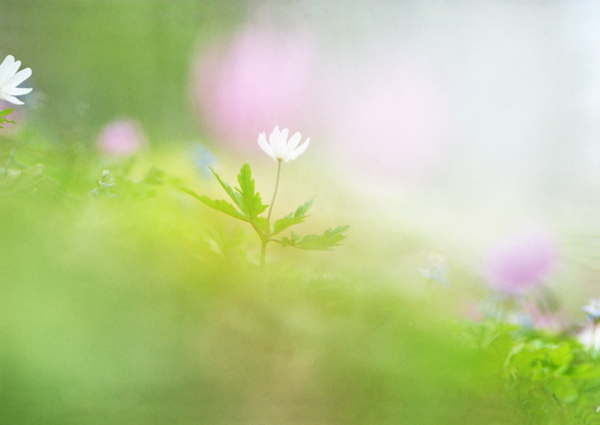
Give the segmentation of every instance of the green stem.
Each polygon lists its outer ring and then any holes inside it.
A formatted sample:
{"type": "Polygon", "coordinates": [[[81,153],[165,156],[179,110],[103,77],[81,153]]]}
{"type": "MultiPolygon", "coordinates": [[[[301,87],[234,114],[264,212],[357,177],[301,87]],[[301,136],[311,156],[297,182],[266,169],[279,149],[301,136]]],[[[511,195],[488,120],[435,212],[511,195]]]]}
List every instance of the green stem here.
{"type": "Polygon", "coordinates": [[[260,265],[261,269],[264,268],[265,261],[266,255],[266,248],[268,241],[269,240],[263,239],[262,241],[261,248],[261,252],[260,265]]]}
{"type": "Polygon", "coordinates": [[[278,160],[278,167],[277,172],[276,183],[272,200],[270,204],[267,219],[267,228],[266,232],[268,237],[270,234],[270,219],[274,202],[276,197],[280,176],[281,164],[282,160],[278,160]]]}
{"type": "Polygon", "coordinates": [[[266,223],[266,229],[265,233],[264,238],[262,238],[261,254],[261,258],[260,263],[261,268],[264,267],[266,255],[266,246],[270,239],[271,232],[270,225],[270,219],[278,188],[280,178],[281,164],[282,160],[278,160],[278,165],[276,181],[273,197],[269,207],[266,223]]]}

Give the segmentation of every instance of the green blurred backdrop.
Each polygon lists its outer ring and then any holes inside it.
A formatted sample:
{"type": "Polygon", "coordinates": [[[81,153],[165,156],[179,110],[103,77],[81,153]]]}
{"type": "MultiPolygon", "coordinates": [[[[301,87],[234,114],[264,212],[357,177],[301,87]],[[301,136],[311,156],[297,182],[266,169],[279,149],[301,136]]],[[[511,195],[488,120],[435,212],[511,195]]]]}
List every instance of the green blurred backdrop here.
{"type": "MultiPolygon", "coordinates": [[[[0,182],[0,424],[311,424],[490,424],[521,423],[515,410],[507,410],[497,373],[502,362],[472,348],[454,319],[462,306],[464,292],[435,287],[428,299],[416,260],[427,243],[413,231],[381,219],[380,212],[371,212],[366,226],[355,225],[363,211],[342,211],[345,193],[336,187],[319,188],[320,212],[331,217],[311,224],[314,231],[327,228],[333,219],[351,223],[350,235],[341,248],[327,253],[290,252],[275,247],[269,252],[270,270],[259,272],[255,236],[168,185],[151,186],[121,180],[116,190],[120,198],[87,197],[105,166],[96,156],[62,148],[63,144],[92,143],[102,125],[118,117],[139,118],[154,144],[175,142],[199,134],[188,99],[188,75],[195,50],[215,36],[228,34],[246,15],[244,1],[139,0],[0,0],[0,55],[12,54],[33,70],[31,100],[24,99],[36,117],[37,133],[27,133],[0,145],[1,165],[16,145],[16,158],[27,164],[43,163],[47,174],[25,173],[15,167],[0,182]],[[41,146],[40,138],[60,142],[41,146]]],[[[216,187],[197,175],[181,179],[200,193],[210,193],[216,187]]],[[[183,155],[175,149],[170,154],[183,164],[183,155]]],[[[468,283],[478,282],[469,275],[459,277],[468,283]]],[[[115,174],[126,166],[110,167],[115,174]]]]}
{"type": "Polygon", "coordinates": [[[38,111],[48,130],[63,141],[74,137],[87,139],[95,137],[102,125],[115,118],[126,117],[138,118],[154,142],[170,141],[197,135],[198,130],[190,107],[189,84],[190,63],[197,48],[216,35],[229,32],[245,16],[245,2],[233,0],[208,1],[198,0],[0,0],[0,54],[11,54],[33,70],[33,77],[28,81],[40,103],[38,111]]]}

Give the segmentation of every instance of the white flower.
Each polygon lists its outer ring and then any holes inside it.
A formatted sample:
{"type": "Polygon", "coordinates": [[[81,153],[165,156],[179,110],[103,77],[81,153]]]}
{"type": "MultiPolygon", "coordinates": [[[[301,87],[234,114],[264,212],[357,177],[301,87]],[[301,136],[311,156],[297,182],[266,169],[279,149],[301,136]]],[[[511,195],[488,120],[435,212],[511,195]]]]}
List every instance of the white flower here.
{"type": "Polygon", "coordinates": [[[281,131],[277,125],[269,137],[269,143],[267,143],[266,136],[264,132],[259,135],[258,143],[262,150],[275,160],[287,162],[295,159],[305,151],[309,144],[311,138],[307,138],[304,144],[297,148],[298,145],[301,139],[301,134],[298,132],[293,135],[288,142],[288,134],[289,130],[286,128],[281,131]]]}
{"type": "Polygon", "coordinates": [[[17,72],[21,64],[21,61],[16,61],[12,55],[8,55],[0,65],[0,98],[11,103],[18,105],[22,105],[24,103],[15,97],[26,94],[33,90],[30,88],[21,88],[15,87],[31,76],[32,72],[30,68],[26,68],[18,72],[17,72]]]}

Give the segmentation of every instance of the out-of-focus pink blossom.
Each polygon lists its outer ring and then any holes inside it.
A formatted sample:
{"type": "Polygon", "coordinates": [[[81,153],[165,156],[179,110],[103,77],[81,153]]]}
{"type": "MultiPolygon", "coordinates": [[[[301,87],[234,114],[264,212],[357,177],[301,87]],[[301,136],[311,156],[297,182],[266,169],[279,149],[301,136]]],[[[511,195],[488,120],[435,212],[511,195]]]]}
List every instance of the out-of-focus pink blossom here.
{"type": "Polygon", "coordinates": [[[551,271],[558,261],[558,246],[552,235],[545,230],[534,228],[528,228],[515,233],[499,242],[489,250],[484,261],[484,275],[492,288],[501,292],[518,295],[531,287],[541,284],[551,271]]]}
{"type": "Polygon", "coordinates": [[[531,326],[538,329],[544,329],[550,331],[558,331],[564,327],[564,318],[559,314],[548,309],[543,309],[535,303],[530,301],[524,304],[523,309],[524,313],[528,316],[531,322],[531,326]]]}
{"type": "Polygon", "coordinates": [[[427,61],[414,55],[391,50],[371,55],[354,67],[336,67],[324,89],[328,93],[324,95],[326,107],[324,129],[331,138],[336,151],[353,169],[365,174],[394,181],[411,179],[430,169],[438,161],[449,137],[448,109],[432,67],[427,61]]]}
{"type": "Polygon", "coordinates": [[[193,77],[195,100],[203,122],[213,134],[232,147],[255,150],[256,135],[267,129],[273,129],[277,124],[283,127],[300,128],[308,110],[309,90],[312,72],[312,48],[308,38],[303,35],[282,34],[264,29],[252,27],[246,29],[226,48],[213,47],[198,59],[193,77]]]}
{"type": "Polygon", "coordinates": [[[124,119],[112,122],[107,125],[102,129],[97,141],[97,149],[101,154],[112,157],[127,157],[132,155],[139,151],[147,142],[141,125],[136,121],[124,119]]]}

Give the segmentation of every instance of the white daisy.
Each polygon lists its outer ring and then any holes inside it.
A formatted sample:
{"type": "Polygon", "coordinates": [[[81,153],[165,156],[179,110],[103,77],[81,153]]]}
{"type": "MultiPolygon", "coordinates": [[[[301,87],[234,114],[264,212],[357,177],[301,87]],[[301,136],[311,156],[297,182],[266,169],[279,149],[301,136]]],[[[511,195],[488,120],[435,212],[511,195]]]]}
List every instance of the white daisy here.
{"type": "Polygon", "coordinates": [[[30,88],[18,88],[17,86],[31,76],[32,72],[30,68],[26,68],[18,72],[17,72],[21,64],[21,61],[16,61],[12,55],[8,55],[0,65],[0,98],[11,103],[18,105],[22,105],[24,103],[15,97],[16,96],[25,95],[33,90],[30,88]]]}
{"type": "Polygon", "coordinates": [[[305,151],[309,144],[311,138],[309,138],[299,147],[297,147],[301,139],[301,135],[298,131],[287,141],[289,130],[286,128],[280,131],[277,125],[269,137],[269,142],[267,142],[265,133],[264,132],[259,135],[258,143],[262,150],[275,160],[287,162],[295,159],[305,151]]]}

